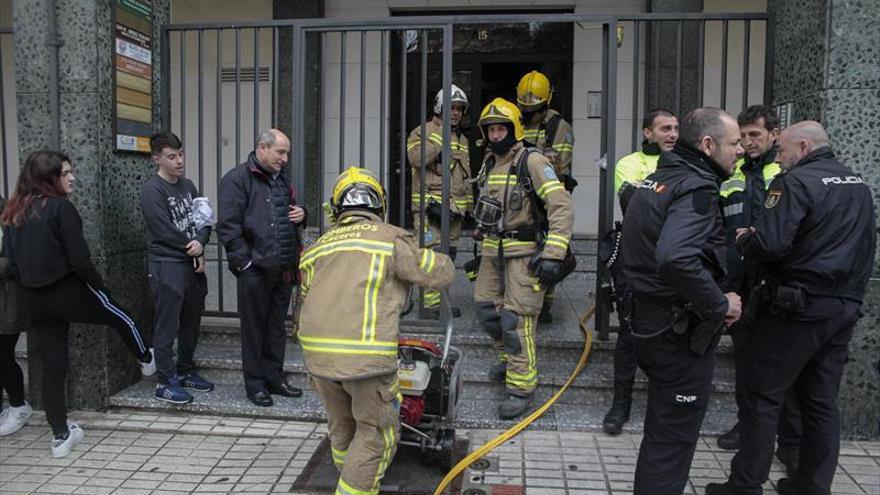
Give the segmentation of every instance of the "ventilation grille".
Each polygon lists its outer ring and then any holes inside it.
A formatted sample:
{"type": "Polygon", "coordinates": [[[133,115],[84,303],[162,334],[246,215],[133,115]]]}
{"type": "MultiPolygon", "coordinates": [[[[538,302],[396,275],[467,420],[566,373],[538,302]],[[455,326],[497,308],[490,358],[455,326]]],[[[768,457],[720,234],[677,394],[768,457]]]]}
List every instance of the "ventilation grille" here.
{"type": "MultiPolygon", "coordinates": [[[[241,67],[238,71],[239,76],[238,80],[241,82],[254,82],[254,67],[241,67]]],[[[221,69],[221,82],[236,82],[236,70],[234,67],[221,69]]],[[[267,67],[258,67],[259,82],[270,82],[270,69],[267,67]]]]}

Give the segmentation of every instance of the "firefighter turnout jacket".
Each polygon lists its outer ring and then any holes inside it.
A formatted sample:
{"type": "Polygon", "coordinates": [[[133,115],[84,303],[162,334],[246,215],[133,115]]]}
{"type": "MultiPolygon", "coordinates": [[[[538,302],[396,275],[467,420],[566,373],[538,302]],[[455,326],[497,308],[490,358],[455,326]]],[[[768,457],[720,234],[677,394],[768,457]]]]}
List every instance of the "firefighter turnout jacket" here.
{"type": "Polygon", "coordinates": [[[527,175],[525,188],[517,176],[517,169],[521,156],[528,151],[519,141],[504,155],[499,157],[490,152],[483,165],[479,179],[480,193],[498,201],[504,207],[501,223],[501,232],[488,232],[482,244],[482,255],[486,257],[498,257],[499,243],[503,241],[504,257],[517,257],[528,256],[536,252],[543,218],[535,218],[535,212],[546,216],[549,226],[544,243],[542,258],[563,260],[571,238],[574,216],[573,203],[570,195],[559,180],[549,159],[537,151],[529,152],[526,163],[527,175]],[[544,205],[533,204],[535,194],[544,205]]]}
{"type": "Polygon", "coordinates": [[[339,381],[363,378],[396,372],[400,313],[406,302],[411,284],[439,290],[450,285],[454,278],[454,267],[450,257],[429,249],[420,249],[414,235],[384,222],[377,216],[365,210],[344,211],[334,227],[323,235],[303,253],[301,263],[303,301],[298,326],[298,336],[304,352],[305,363],[310,373],[321,378],[339,381]]]}
{"type": "Polygon", "coordinates": [[[846,298],[861,302],[874,262],[876,222],[871,192],[860,176],[836,160],[830,147],[823,147],[813,151],[790,170],[777,176],[770,186],[754,233],[742,236],[737,243],[738,249],[746,258],[764,262],[781,285],[800,286],[810,295],[846,298]]]}
{"type": "Polygon", "coordinates": [[[623,222],[622,247],[622,271],[628,287],[637,299],[640,295],[667,304],[681,306],[691,303],[695,312],[704,320],[722,321],[727,311],[728,302],[718,283],[725,274],[726,249],[723,222],[719,206],[719,186],[726,176],[722,168],[700,151],[682,143],[678,143],[672,152],[664,152],[660,155],[657,171],[637,185],[623,222]]]}
{"type": "MultiPolygon", "coordinates": [[[[473,208],[473,199],[469,181],[470,167],[468,141],[464,134],[453,129],[451,133],[451,141],[450,146],[452,153],[449,161],[451,170],[450,179],[450,211],[462,216],[473,208]]],[[[426,138],[425,158],[426,172],[424,180],[425,184],[425,205],[432,200],[442,204],[442,166],[441,153],[443,149],[443,121],[435,115],[425,126],[426,138]]],[[[412,208],[417,211],[422,203],[420,192],[421,158],[421,126],[417,126],[409,135],[407,142],[407,157],[412,170],[412,208]]]]}
{"type": "Polygon", "coordinates": [[[571,125],[566,121],[562,117],[556,110],[548,109],[545,113],[543,120],[536,124],[524,123],[525,142],[542,150],[552,163],[557,176],[571,176],[572,172],[571,168],[574,143],[574,137],[571,125]]]}
{"type": "Polygon", "coordinates": [[[659,144],[643,141],[641,151],[624,156],[615,165],[615,190],[618,196],[622,211],[625,212],[636,185],[640,184],[645,178],[656,170],[661,151],[659,144]]]}

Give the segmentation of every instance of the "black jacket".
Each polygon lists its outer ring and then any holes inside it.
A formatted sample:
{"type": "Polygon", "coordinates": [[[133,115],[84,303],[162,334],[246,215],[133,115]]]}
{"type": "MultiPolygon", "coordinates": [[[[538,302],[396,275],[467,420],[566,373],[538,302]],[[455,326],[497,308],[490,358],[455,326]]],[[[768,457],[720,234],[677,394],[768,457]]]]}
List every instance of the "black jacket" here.
{"type": "MultiPolygon", "coordinates": [[[[270,174],[260,166],[252,152],[246,161],[225,174],[221,181],[219,195],[219,211],[217,229],[218,236],[227,252],[229,267],[232,272],[237,274],[250,263],[265,270],[288,269],[295,273],[298,268],[300,245],[299,229],[294,228],[294,256],[289,264],[282,264],[280,238],[270,184],[270,174]]],[[[290,205],[296,204],[286,178],[281,172],[276,180],[282,180],[287,187],[290,205]]]]}
{"type": "Polygon", "coordinates": [[[102,278],[91,261],[91,255],[82,232],[82,220],[73,204],[65,198],[49,197],[35,200],[22,225],[7,229],[11,240],[6,244],[12,272],[25,288],[38,288],[48,286],[73,273],[82,281],[96,289],[107,291],[102,278]]]}
{"type": "Polygon", "coordinates": [[[211,226],[205,226],[197,232],[192,217],[192,202],[199,194],[194,184],[189,180],[181,177],[173,184],[166,181],[156,173],[142,187],[140,203],[147,229],[149,239],[148,252],[152,260],[167,261],[187,261],[191,259],[187,252],[186,245],[193,240],[197,240],[206,247],[211,233],[211,226]]]}
{"type": "Polygon", "coordinates": [[[695,312],[703,319],[721,320],[726,315],[728,304],[718,282],[725,275],[726,253],[724,228],[719,205],[718,187],[727,173],[697,149],[679,143],[672,152],[663,152],[660,157],[657,171],[636,187],[623,223],[622,246],[622,271],[628,287],[638,297],[642,296],[673,305],[692,304],[695,312]]]}
{"type": "Polygon", "coordinates": [[[761,264],[744,261],[736,248],[736,229],[754,226],[762,210],[770,180],[765,181],[765,167],[771,166],[774,171],[779,169],[775,162],[778,151],[776,145],[754,160],[746,157],[740,168],[741,174],[722,184],[721,206],[724,219],[728,245],[727,274],[723,286],[726,291],[736,292],[745,297],[760,279],[761,264]],[[732,187],[734,191],[725,193],[725,187],[732,187]],[[738,184],[732,184],[735,179],[739,179],[738,184]]]}
{"type": "Polygon", "coordinates": [[[801,285],[812,295],[840,297],[861,301],[873,266],[876,243],[876,223],[871,191],[858,175],[835,159],[830,148],[824,147],[813,151],[786,173],[780,174],[771,184],[755,233],[741,237],[737,243],[738,250],[746,257],[764,263],[779,282],[788,285],[801,285]]]}

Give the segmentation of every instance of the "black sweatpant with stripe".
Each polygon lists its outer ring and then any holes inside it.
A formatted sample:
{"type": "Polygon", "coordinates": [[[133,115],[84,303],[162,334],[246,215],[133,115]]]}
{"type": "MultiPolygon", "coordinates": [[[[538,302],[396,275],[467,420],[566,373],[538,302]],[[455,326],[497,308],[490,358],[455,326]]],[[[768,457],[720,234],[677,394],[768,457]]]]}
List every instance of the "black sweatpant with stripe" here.
{"type": "Polygon", "coordinates": [[[42,356],[42,398],[47,420],[56,436],[67,432],[67,414],[65,380],[68,362],[68,330],[71,322],[109,325],[117,331],[130,351],[141,361],[148,359],[148,346],[144,341],[143,335],[129,314],[105,292],[94,288],[84,283],[74,275],[70,275],[48,286],[30,290],[32,313],[32,328],[29,332],[29,338],[33,338],[37,353],[42,356]]]}

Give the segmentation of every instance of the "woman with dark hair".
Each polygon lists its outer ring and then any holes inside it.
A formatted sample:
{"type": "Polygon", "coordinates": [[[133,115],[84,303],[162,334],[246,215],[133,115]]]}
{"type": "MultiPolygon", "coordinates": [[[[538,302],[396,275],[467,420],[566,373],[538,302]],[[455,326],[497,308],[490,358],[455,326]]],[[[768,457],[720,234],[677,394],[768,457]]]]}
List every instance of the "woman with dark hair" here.
{"type": "MultiPolygon", "coordinates": [[[[0,390],[5,391],[9,401],[9,406],[0,412],[0,437],[12,434],[25,425],[34,411],[25,399],[23,371],[15,359],[15,348],[21,333],[27,325],[27,316],[24,310],[25,304],[22,304],[23,292],[11,276],[5,246],[8,239],[4,232],[5,228],[0,228],[0,255],[0,390]]],[[[6,200],[0,196],[0,213],[2,213],[6,200]]]]}
{"type": "Polygon", "coordinates": [[[65,457],[83,437],[82,429],[76,424],[68,424],[65,391],[65,378],[68,359],[68,330],[71,321],[107,325],[115,328],[131,352],[139,359],[145,377],[156,372],[151,351],[144,342],[143,335],[127,312],[112,300],[102,278],[91,261],[91,256],[83,235],[81,217],[67,197],[72,193],[75,181],[69,158],[62,153],[51,151],[36,151],[28,157],[22,169],[14,192],[0,217],[0,223],[8,227],[8,254],[12,272],[28,291],[32,310],[30,335],[42,357],[43,401],[47,419],[53,431],[52,454],[54,458],[65,457]]]}

